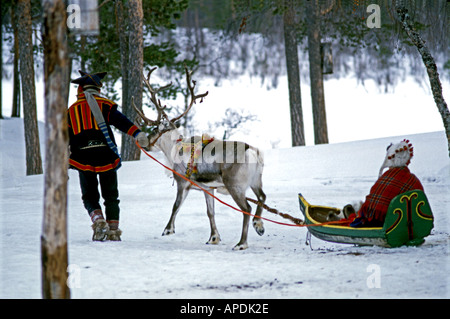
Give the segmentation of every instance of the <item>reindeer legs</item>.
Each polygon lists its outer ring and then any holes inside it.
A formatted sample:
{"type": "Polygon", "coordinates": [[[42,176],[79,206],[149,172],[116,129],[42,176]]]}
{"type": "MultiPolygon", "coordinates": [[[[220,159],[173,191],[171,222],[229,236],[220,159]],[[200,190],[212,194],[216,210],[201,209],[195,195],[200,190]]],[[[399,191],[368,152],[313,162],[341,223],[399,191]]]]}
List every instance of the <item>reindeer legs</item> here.
{"type": "Polygon", "coordinates": [[[173,206],[172,213],[169,221],[163,232],[162,236],[174,234],[175,232],[175,222],[176,216],[189,191],[190,186],[188,183],[181,181],[177,181],[177,194],[175,202],[173,206]]]}
{"type": "MultiPolygon", "coordinates": [[[[217,229],[215,222],[215,221],[214,198],[209,195],[206,193],[204,193],[206,201],[207,207],[207,214],[210,222],[211,232],[210,238],[207,243],[208,244],[218,244],[220,241],[220,236],[217,229]]],[[[210,193],[214,194],[214,189],[210,189],[210,193]]]]}
{"type": "MultiPolygon", "coordinates": [[[[251,213],[251,207],[247,201],[245,195],[245,190],[238,186],[227,186],[228,191],[240,209],[246,212],[251,213]]],[[[248,236],[248,229],[250,216],[246,214],[243,214],[243,222],[241,238],[240,240],[232,250],[244,250],[248,248],[247,238],[248,236]]]]}
{"type": "MultiPolygon", "coordinates": [[[[253,226],[256,232],[261,236],[263,235],[265,230],[264,228],[263,221],[260,217],[262,213],[262,207],[258,205],[257,208],[255,215],[253,219],[253,226]]],[[[254,187],[253,186],[251,187],[253,192],[254,192],[257,197],[258,201],[262,204],[264,204],[266,197],[266,196],[262,189],[262,185],[254,187]]]]}

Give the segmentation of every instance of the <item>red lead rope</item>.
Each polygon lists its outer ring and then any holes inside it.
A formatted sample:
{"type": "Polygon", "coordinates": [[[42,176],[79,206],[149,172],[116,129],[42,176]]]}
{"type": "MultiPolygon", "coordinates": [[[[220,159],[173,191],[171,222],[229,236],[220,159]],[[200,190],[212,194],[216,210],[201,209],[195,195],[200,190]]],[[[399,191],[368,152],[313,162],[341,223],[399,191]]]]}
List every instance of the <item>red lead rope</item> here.
{"type": "MultiPolygon", "coordinates": [[[[320,226],[332,224],[339,224],[348,223],[348,221],[333,221],[317,224],[294,224],[284,223],[273,220],[267,218],[261,217],[256,216],[248,212],[246,212],[227,203],[217,197],[213,194],[190,179],[167,166],[162,163],[155,158],[140,146],[136,140],[136,145],[150,158],[162,166],[166,169],[172,172],[190,183],[194,186],[197,187],[210,196],[224,205],[237,211],[247,215],[265,220],[279,225],[295,227],[301,227],[320,226]]],[[[255,199],[251,201],[256,202],[255,199]]]]}

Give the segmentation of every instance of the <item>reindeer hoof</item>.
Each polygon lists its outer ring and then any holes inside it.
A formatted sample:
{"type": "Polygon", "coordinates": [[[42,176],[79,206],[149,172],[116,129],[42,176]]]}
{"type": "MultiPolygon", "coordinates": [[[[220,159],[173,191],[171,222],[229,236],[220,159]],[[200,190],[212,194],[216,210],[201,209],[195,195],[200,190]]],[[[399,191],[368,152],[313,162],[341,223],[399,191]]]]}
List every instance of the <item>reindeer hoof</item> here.
{"type": "Polygon", "coordinates": [[[162,234],[162,236],[170,235],[175,234],[175,231],[172,229],[165,229],[162,234]]]}
{"type": "Polygon", "coordinates": [[[220,236],[218,235],[213,235],[213,237],[212,235],[206,244],[211,244],[215,245],[219,244],[221,240],[220,241],[220,236]]]}
{"type": "Polygon", "coordinates": [[[263,223],[263,221],[259,219],[253,221],[253,226],[258,235],[262,236],[263,235],[265,231],[263,223]]]}
{"type": "Polygon", "coordinates": [[[248,248],[248,244],[246,243],[244,244],[238,244],[235,246],[234,246],[233,250],[235,251],[244,250],[248,248]]]}

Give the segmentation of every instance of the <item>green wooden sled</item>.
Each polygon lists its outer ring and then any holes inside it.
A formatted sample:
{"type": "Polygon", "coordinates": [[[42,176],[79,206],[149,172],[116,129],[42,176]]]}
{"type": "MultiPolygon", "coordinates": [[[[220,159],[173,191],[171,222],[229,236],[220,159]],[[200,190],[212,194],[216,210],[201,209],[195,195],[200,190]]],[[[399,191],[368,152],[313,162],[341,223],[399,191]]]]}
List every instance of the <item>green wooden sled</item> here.
{"type": "MultiPolygon", "coordinates": [[[[429,235],[433,227],[433,217],[431,209],[426,196],[422,190],[414,190],[399,195],[392,200],[389,206],[385,221],[383,227],[355,228],[347,226],[333,225],[327,225],[313,226],[307,227],[311,234],[320,239],[332,242],[362,245],[374,245],[386,247],[398,247],[404,245],[420,245],[425,241],[424,238],[429,235]]],[[[330,211],[339,214],[340,209],[331,207],[310,205],[300,193],[299,198],[300,208],[305,218],[305,223],[309,225],[320,224],[327,221],[327,217],[330,211]]]]}

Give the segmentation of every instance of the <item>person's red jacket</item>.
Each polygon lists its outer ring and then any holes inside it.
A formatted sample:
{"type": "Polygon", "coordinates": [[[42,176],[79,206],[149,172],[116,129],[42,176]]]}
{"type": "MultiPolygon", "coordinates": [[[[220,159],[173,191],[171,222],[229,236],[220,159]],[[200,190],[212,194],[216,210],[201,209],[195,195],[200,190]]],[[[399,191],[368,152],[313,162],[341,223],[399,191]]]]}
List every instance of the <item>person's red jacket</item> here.
{"type": "Polygon", "coordinates": [[[418,178],[405,166],[401,167],[393,167],[386,171],[376,182],[371,188],[368,196],[367,194],[365,201],[358,212],[358,219],[360,219],[363,225],[361,226],[382,226],[384,222],[390,202],[395,197],[405,192],[417,189],[424,190],[422,185],[418,178]]]}

